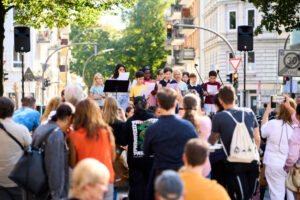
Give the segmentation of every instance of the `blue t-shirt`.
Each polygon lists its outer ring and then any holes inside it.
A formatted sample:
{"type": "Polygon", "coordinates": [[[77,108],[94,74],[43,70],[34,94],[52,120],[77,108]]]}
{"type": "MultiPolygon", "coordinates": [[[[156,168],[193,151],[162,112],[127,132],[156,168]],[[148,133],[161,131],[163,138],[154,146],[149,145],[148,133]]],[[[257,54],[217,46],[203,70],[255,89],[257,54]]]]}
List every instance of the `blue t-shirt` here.
{"type": "MultiPolygon", "coordinates": [[[[104,96],[105,96],[104,89],[104,87],[102,86],[92,86],[90,90],[91,94],[92,92],[94,97],[99,97],[100,95],[100,94],[104,96]]],[[[99,99],[95,100],[99,106],[103,106],[105,99],[103,98],[101,99],[99,99]]]]}
{"type": "Polygon", "coordinates": [[[188,140],[199,137],[192,123],[186,120],[181,119],[174,115],[165,115],[161,116],[157,122],[147,128],[144,138],[143,149],[145,155],[154,155],[154,162],[153,166],[155,170],[161,170],[170,168],[175,167],[179,167],[183,166],[182,156],[184,151],[184,147],[188,140]]]}
{"type": "Polygon", "coordinates": [[[35,128],[37,128],[40,124],[40,114],[39,112],[28,107],[23,107],[15,111],[13,117],[13,121],[19,124],[21,124],[27,127],[29,131],[31,131],[35,128]]]}

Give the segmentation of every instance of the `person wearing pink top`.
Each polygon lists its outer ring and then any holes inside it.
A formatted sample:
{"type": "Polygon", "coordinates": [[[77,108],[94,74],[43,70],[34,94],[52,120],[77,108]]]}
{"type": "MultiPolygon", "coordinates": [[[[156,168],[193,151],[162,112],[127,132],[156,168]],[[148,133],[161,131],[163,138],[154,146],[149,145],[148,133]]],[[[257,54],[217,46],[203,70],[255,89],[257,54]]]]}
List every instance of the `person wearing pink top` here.
{"type": "MultiPolygon", "coordinates": [[[[289,144],[289,149],[288,156],[285,163],[284,169],[288,172],[294,165],[296,162],[299,166],[300,164],[300,104],[297,105],[296,110],[296,111],[287,103],[282,104],[286,107],[292,116],[292,119],[294,123],[294,131],[289,141],[288,146],[289,144]]],[[[288,96],[285,96],[286,99],[288,99],[288,96]]]]}
{"type": "MultiPolygon", "coordinates": [[[[183,106],[184,112],[183,119],[185,119],[189,121],[193,124],[195,128],[198,133],[199,138],[205,141],[207,141],[211,133],[212,125],[210,118],[206,116],[199,116],[198,112],[199,113],[201,113],[201,107],[200,98],[198,97],[194,94],[187,94],[183,99],[183,106]]],[[[210,162],[208,162],[204,165],[202,173],[203,176],[207,176],[210,174],[211,168],[210,162]]]]}

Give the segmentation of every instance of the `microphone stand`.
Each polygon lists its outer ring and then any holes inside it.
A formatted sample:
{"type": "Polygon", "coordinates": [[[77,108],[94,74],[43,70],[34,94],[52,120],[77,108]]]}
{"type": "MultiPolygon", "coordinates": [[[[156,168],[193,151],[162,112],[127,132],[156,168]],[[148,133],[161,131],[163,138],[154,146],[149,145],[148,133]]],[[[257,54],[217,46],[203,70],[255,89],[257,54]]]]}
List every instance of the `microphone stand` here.
{"type": "Polygon", "coordinates": [[[224,85],[224,84],[219,74],[219,70],[216,70],[217,75],[218,75],[222,85],[224,85]]]}

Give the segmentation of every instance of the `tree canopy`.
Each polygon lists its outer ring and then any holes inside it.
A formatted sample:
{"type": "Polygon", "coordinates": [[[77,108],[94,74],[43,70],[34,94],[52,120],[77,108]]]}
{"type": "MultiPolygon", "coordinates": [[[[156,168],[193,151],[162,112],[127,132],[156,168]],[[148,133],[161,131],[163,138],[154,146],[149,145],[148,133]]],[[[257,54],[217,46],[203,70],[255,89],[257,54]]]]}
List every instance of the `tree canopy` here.
{"type": "Polygon", "coordinates": [[[280,0],[241,0],[243,1],[247,1],[254,4],[254,5],[259,11],[263,13],[261,22],[259,26],[258,26],[256,30],[256,34],[262,33],[264,27],[266,31],[276,31],[280,34],[284,31],[289,32],[295,29],[300,29],[299,10],[300,1],[298,0],[284,0],[286,1],[280,0]]]}
{"type": "Polygon", "coordinates": [[[39,28],[43,26],[51,28],[56,27],[64,27],[71,23],[77,24],[84,25],[92,24],[98,20],[100,15],[105,11],[111,10],[116,6],[125,8],[134,5],[135,0],[88,0],[19,0],[0,0],[0,96],[4,95],[3,94],[3,54],[4,30],[4,26],[5,16],[8,11],[13,8],[16,10],[14,17],[15,22],[18,24],[39,28]]]}

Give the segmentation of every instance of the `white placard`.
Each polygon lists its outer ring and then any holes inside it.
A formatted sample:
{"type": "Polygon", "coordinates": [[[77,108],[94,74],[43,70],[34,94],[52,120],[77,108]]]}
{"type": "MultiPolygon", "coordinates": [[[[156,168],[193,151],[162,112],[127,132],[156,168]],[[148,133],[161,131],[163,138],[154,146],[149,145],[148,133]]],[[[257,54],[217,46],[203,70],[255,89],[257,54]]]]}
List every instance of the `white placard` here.
{"type": "Polygon", "coordinates": [[[214,95],[218,93],[218,89],[217,85],[209,85],[208,83],[207,87],[207,91],[209,94],[210,95],[214,95]]]}
{"type": "Polygon", "coordinates": [[[128,72],[123,72],[118,74],[120,75],[119,76],[117,80],[128,80],[129,78],[130,73],[128,72]]]}

